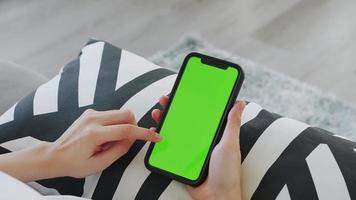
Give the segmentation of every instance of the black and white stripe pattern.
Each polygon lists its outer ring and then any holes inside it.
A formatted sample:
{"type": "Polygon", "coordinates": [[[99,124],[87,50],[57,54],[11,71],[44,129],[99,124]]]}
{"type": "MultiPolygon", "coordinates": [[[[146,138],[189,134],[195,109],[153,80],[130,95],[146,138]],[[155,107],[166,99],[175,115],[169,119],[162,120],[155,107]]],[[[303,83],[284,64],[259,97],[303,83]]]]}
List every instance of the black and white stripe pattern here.
{"type": "MultiPolygon", "coordinates": [[[[88,108],[99,110],[120,109],[130,109],[134,112],[140,126],[149,127],[156,125],[150,116],[151,110],[159,107],[156,100],[163,94],[168,94],[176,78],[176,74],[169,70],[160,67],[132,53],[115,47],[105,42],[92,40],[83,48],[79,57],[66,65],[60,73],[51,80],[17,103],[0,117],[0,153],[20,150],[41,141],[54,141],[66,130],[68,126],[88,108]]],[[[241,136],[242,169],[243,199],[356,199],[356,176],[353,170],[356,166],[356,144],[346,139],[338,137],[319,128],[311,127],[306,124],[271,113],[254,103],[249,103],[246,107],[242,117],[241,136]]],[[[65,177],[28,183],[43,194],[67,194],[96,199],[190,199],[183,185],[167,178],[150,172],[144,167],[143,160],[149,143],[137,140],[126,155],[116,161],[108,168],[102,172],[82,179],[65,177]]]]}
{"type": "MultiPolygon", "coordinates": [[[[356,176],[352,169],[356,166],[356,155],[353,151],[356,145],[355,143],[346,139],[338,137],[324,130],[306,125],[306,124],[271,113],[264,110],[260,110],[255,118],[244,124],[241,128],[242,174],[243,199],[356,199],[355,187],[356,176]]],[[[251,106],[251,102],[247,107],[251,106]]],[[[249,112],[246,108],[245,112],[249,112]]]]}

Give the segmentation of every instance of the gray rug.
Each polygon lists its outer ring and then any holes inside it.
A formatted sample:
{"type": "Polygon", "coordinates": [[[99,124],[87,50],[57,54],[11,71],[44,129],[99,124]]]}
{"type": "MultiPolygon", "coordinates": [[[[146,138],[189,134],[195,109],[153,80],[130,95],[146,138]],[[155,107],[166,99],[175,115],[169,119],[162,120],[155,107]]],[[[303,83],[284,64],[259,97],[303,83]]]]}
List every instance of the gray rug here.
{"type": "Polygon", "coordinates": [[[278,113],[284,116],[300,120],[314,126],[320,127],[343,136],[356,140],[356,106],[343,101],[332,95],[327,95],[323,93],[317,88],[270,69],[246,59],[217,48],[195,35],[187,36],[170,49],[158,52],[149,59],[155,63],[172,69],[178,71],[184,57],[190,52],[195,51],[207,54],[234,62],[240,64],[245,72],[245,82],[239,95],[239,99],[255,102],[259,104],[270,111],[278,113]]]}

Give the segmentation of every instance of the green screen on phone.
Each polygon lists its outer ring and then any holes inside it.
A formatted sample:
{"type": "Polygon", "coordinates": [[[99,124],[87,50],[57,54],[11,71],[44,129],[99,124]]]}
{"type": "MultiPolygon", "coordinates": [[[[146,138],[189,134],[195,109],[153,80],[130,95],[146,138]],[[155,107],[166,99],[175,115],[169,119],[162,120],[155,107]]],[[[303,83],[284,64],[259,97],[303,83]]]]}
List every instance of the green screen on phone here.
{"type": "Polygon", "coordinates": [[[148,161],[151,166],[158,168],[193,181],[198,179],[203,167],[223,115],[239,73],[238,69],[230,66],[225,69],[214,66],[211,66],[201,62],[201,58],[193,56],[189,58],[171,103],[159,132],[162,136],[163,140],[155,144],[148,161]]]}

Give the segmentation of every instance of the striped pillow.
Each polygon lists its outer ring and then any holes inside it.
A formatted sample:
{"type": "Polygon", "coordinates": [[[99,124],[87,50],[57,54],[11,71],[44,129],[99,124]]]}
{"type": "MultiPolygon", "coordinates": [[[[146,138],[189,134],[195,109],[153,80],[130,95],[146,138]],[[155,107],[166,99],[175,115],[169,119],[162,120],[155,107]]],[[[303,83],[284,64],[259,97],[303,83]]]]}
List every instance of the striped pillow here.
{"type": "MultiPolygon", "coordinates": [[[[156,126],[150,116],[151,110],[159,107],[157,100],[161,95],[169,93],[176,77],[175,73],[167,69],[160,67],[133,53],[117,48],[106,42],[91,40],[82,50],[80,56],[65,66],[57,76],[17,103],[0,117],[0,153],[16,151],[34,144],[42,140],[47,141],[54,141],[66,130],[68,126],[88,108],[99,110],[120,109],[130,109],[134,112],[140,126],[147,127],[156,126]]],[[[248,199],[345,199],[356,198],[356,176],[353,170],[356,166],[356,144],[319,128],[310,127],[306,124],[268,112],[255,103],[248,103],[242,117],[241,136],[243,198],[248,199]]],[[[136,141],[133,146],[126,155],[119,159],[101,173],[79,179],[64,177],[28,183],[43,194],[67,194],[96,199],[190,199],[183,185],[167,178],[150,172],[144,167],[143,159],[149,144],[142,141],[136,141]]]]}

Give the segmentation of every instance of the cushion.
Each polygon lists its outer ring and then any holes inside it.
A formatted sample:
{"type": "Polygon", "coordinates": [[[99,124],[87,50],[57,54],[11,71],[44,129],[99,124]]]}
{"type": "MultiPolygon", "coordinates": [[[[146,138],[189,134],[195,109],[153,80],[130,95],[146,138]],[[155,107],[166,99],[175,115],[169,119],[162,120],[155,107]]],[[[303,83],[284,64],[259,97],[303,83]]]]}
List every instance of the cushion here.
{"type": "MultiPolygon", "coordinates": [[[[0,117],[0,153],[16,151],[34,144],[42,140],[47,141],[54,141],[88,108],[99,110],[122,109],[132,109],[140,127],[150,127],[156,125],[149,115],[153,108],[159,108],[158,99],[162,94],[169,94],[176,77],[175,73],[165,68],[160,67],[139,56],[103,41],[91,40],[81,51],[78,57],[64,66],[57,76],[39,87],[28,96],[19,101],[0,117]]],[[[353,170],[356,166],[356,143],[319,128],[310,126],[304,123],[275,114],[264,109],[256,103],[250,102],[246,107],[243,113],[240,139],[242,158],[242,185],[243,199],[345,199],[356,198],[356,176],[353,170]]],[[[103,172],[80,179],[68,177],[63,177],[29,183],[34,188],[44,194],[61,194],[81,196],[96,199],[190,199],[184,185],[157,174],[152,173],[145,168],[143,160],[149,143],[137,140],[127,154],[115,162],[103,172]]]]}

